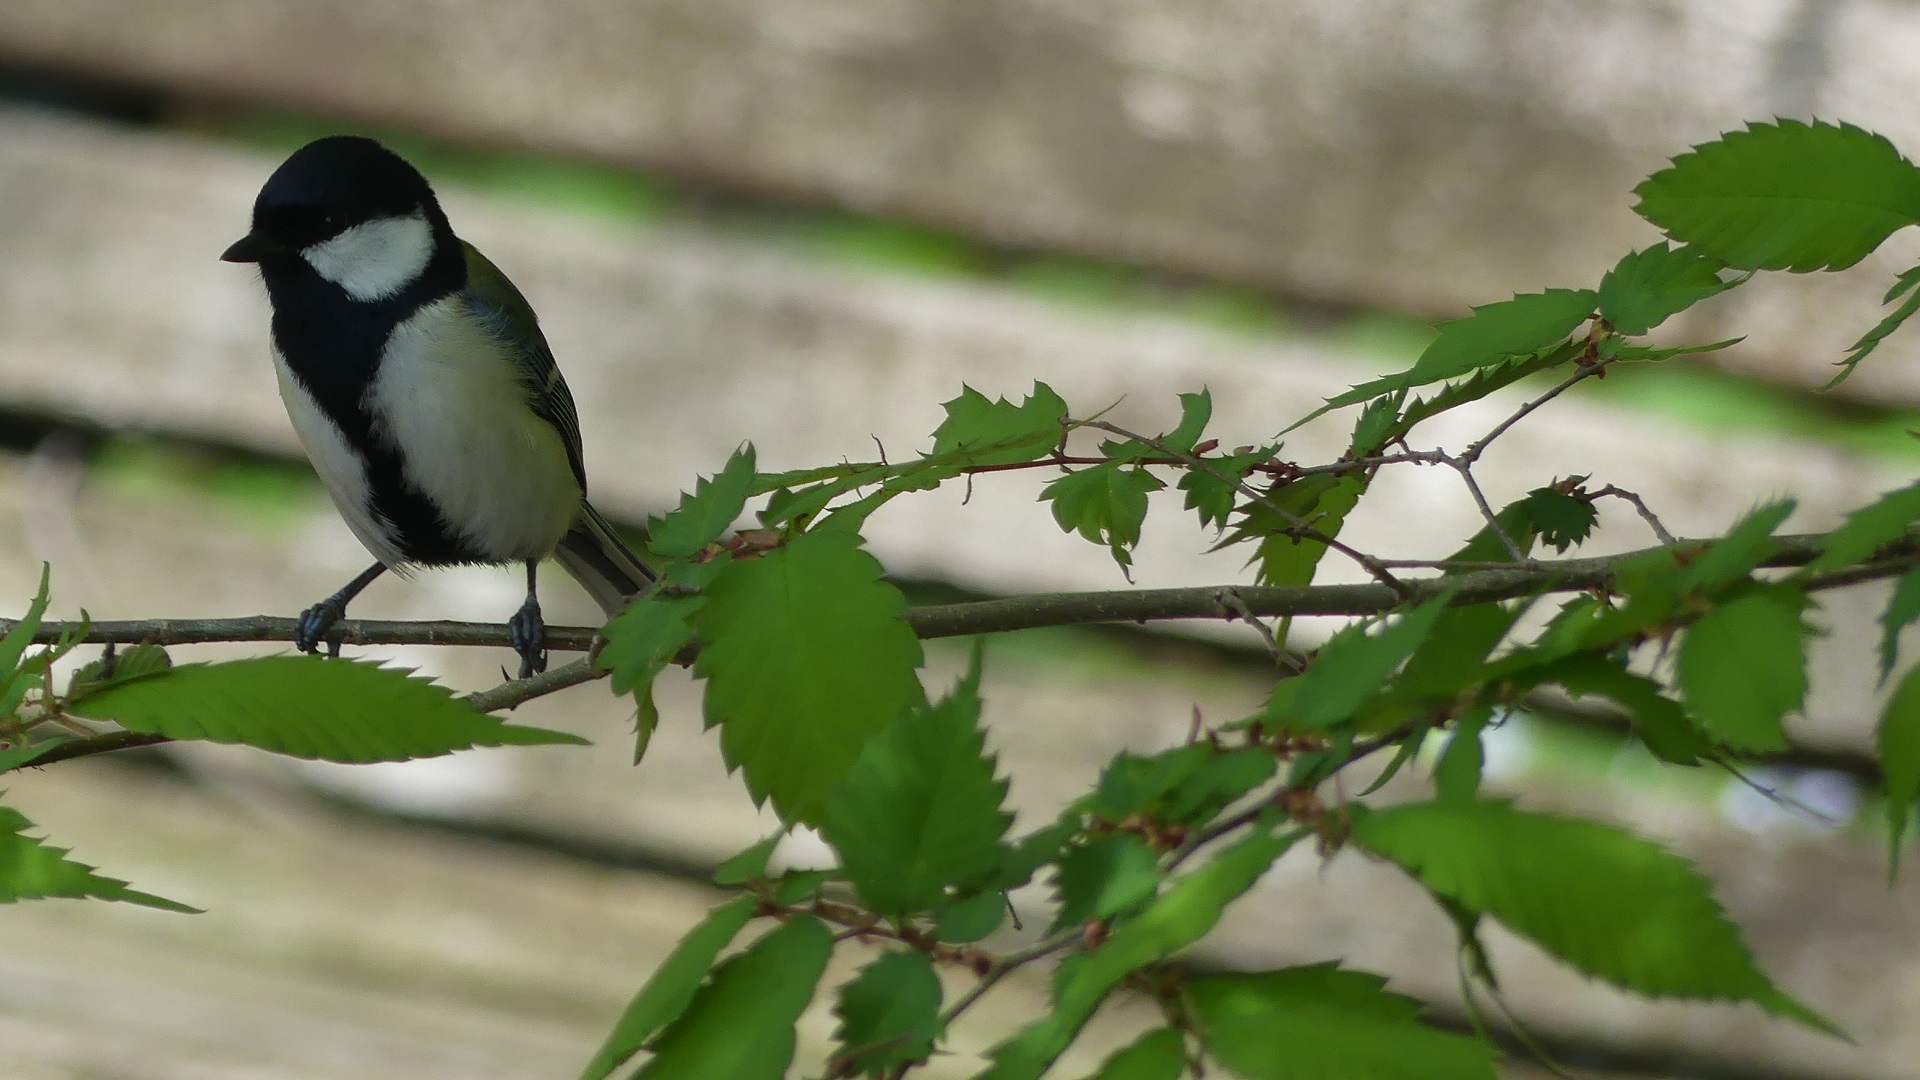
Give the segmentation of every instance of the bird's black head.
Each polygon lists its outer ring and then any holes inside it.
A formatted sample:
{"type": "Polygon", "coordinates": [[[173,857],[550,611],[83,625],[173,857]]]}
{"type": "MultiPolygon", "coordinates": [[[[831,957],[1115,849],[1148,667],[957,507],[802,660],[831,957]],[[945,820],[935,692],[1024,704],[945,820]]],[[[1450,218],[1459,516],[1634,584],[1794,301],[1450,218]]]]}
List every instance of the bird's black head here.
{"type": "Polygon", "coordinates": [[[342,135],[315,140],[294,153],[270,176],[253,205],[252,231],[221,254],[225,261],[261,263],[266,270],[300,261],[359,300],[386,298],[417,281],[439,251],[457,246],[427,180],[403,158],[370,138],[342,135]]]}

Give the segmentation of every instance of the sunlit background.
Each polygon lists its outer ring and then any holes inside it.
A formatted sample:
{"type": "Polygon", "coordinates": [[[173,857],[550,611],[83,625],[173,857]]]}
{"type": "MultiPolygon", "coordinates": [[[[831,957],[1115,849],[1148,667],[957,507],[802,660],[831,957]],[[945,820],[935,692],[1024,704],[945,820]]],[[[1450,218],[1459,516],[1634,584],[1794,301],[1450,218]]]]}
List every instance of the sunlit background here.
{"type": "MultiPolygon", "coordinates": [[[[1047,380],[1075,406],[1155,431],[1173,423],[1178,392],[1209,386],[1224,444],[1258,443],[1343,387],[1410,364],[1440,320],[1524,289],[1591,286],[1619,256],[1658,237],[1631,213],[1633,185],[1692,142],[1774,115],[1850,120],[1920,152],[1920,6],[1862,0],[810,0],[338,0],[0,1],[0,613],[17,614],[49,561],[57,614],[112,618],[295,614],[366,564],[298,454],[267,363],[265,300],[251,269],[217,262],[277,161],[312,136],[344,131],[378,135],[430,175],[461,233],[487,251],[533,301],[580,404],[595,503],[637,526],[749,439],[770,471],[920,449],[961,384],[1009,396],[1047,380]]],[[[573,1075],[642,979],[715,897],[707,870],[769,831],[700,729],[697,686],[674,672],[660,690],[665,720],[645,762],[631,766],[630,708],[594,685],[525,708],[517,718],[587,734],[593,749],[494,750],[390,768],[317,767],[199,746],[9,776],[8,801],[87,863],[209,910],[196,917],[58,900],[0,910],[0,1078],[543,1077],[573,1075]]],[[[1787,755],[1745,776],[1657,769],[1606,714],[1575,706],[1507,720],[1493,739],[1488,782],[1527,801],[1625,822],[1700,860],[1769,971],[1859,1040],[1827,1041],[1744,1009],[1648,1004],[1581,981],[1509,939],[1494,949],[1510,1002],[1538,1046],[1587,1075],[1728,1080],[1920,1078],[1920,889],[1888,885],[1871,757],[1875,589],[1830,595],[1811,703],[1787,755]]],[[[1502,441],[1481,475],[1496,505],[1567,474],[1637,490],[1680,535],[1710,534],[1767,495],[1796,493],[1800,528],[1820,527],[1920,466],[1920,340],[1895,338],[1836,392],[1815,393],[1915,248],[1896,248],[1842,275],[1755,284],[1663,328],[1673,342],[1749,336],[1715,358],[1615,369],[1502,441]]],[[[1251,629],[1029,631],[991,644],[987,718],[1023,811],[1050,815],[1119,747],[1160,748],[1262,699],[1272,667],[1251,629]]],[[[1352,958],[1464,1030],[1450,923],[1396,875],[1347,854],[1327,868],[1299,852],[1195,956],[1202,965],[1352,958]]],[[[916,601],[1126,585],[1104,553],[1054,526],[1029,475],[903,501],[872,522],[871,546],[916,601]]],[[[1380,555],[1440,557],[1478,526],[1455,476],[1386,475],[1348,537],[1380,555]]],[[[470,568],[375,585],[355,615],[500,621],[519,603],[517,574],[470,568]]],[[[1213,554],[1172,491],[1157,498],[1134,578],[1144,586],[1242,580],[1239,554],[1213,554]]],[[[928,1074],[969,1076],[981,1047],[1043,1006],[1039,975],[1009,984],[928,1074]]],[[[387,652],[467,690],[495,682],[506,650],[387,652]]],[[[1594,553],[1648,545],[1646,528],[1624,503],[1608,504],[1594,553]]],[[[1083,1074],[1139,1017],[1119,1007],[1059,1072],[1083,1074]]],[[[587,621],[591,604],[553,574],[549,621],[587,621]]],[[[1333,427],[1293,437],[1287,456],[1325,461],[1343,445],[1333,427]]],[[[1435,435],[1470,440],[1514,406],[1500,398],[1435,435]]],[[[801,1061],[817,1060],[833,1019],[819,1008],[804,1022],[801,1061]]],[[[952,678],[958,645],[930,650],[930,683],[952,678]]],[[[1543,1076],[1516,1037],[1511,1077],[1543,1076]]],[[[823,850],[796,837],[782,858],[806,863],[823,850]]]]}

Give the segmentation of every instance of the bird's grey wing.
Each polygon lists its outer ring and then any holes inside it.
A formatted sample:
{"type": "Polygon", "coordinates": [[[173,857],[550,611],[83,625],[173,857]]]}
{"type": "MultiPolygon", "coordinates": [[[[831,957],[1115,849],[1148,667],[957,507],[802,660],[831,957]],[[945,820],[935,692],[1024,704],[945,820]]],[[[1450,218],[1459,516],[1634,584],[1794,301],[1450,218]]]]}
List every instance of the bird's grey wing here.
{"type": "Polygon", "coordinates": [[[514,348],[531,409],[558,430],[566,450],[571,468],[584,496],[586,481],[575,403],[539,327],[535,311],[508,278],[473,246],[462,241],[467,270],[467,284],[463,295],[469,309],[498,336],[514,348]]]}

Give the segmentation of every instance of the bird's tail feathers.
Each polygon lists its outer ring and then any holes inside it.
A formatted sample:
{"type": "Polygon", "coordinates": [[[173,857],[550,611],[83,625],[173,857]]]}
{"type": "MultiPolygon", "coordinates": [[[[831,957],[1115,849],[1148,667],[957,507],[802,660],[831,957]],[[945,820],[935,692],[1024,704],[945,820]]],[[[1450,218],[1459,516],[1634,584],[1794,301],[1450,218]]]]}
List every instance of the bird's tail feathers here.
{"type": "Polygon", "coordinates": [[[580,511],[568,533],[561,540],[555,555],[557,561],[589,594],[609,617],[621,610],[628,600],[646,589],[658,576],[619,536],[612,526],[590,504],[583,502],[580,511]]]}

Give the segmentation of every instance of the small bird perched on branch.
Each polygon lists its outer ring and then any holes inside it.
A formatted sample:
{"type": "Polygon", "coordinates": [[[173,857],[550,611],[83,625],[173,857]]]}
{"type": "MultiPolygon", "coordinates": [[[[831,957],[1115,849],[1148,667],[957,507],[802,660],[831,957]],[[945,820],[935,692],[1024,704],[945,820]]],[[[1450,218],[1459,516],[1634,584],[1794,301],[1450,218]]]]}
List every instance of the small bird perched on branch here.
{"type": "Polygon", "coordinates": [[[544,630],[536,588],[538,563],[553,555],[610,616],[656,577],[588,501],[575,404],[526,299],[489,260],[456,236],[425,178],[403,158],[371,139],[335,135],[312,142],[289,157],[268,179],[254,203],[250,232],[223,252],[223,261],[258,264],[272,309],[271,339],[281,395],[310,461],[349,527],[377,561],[338,592],[302,612],[296,647],[314,653],[350,600],[389,568],[402,573],[415,566],[525,563],[527,599],[508,623],[523,679],[545,668],[544,630]]]}

